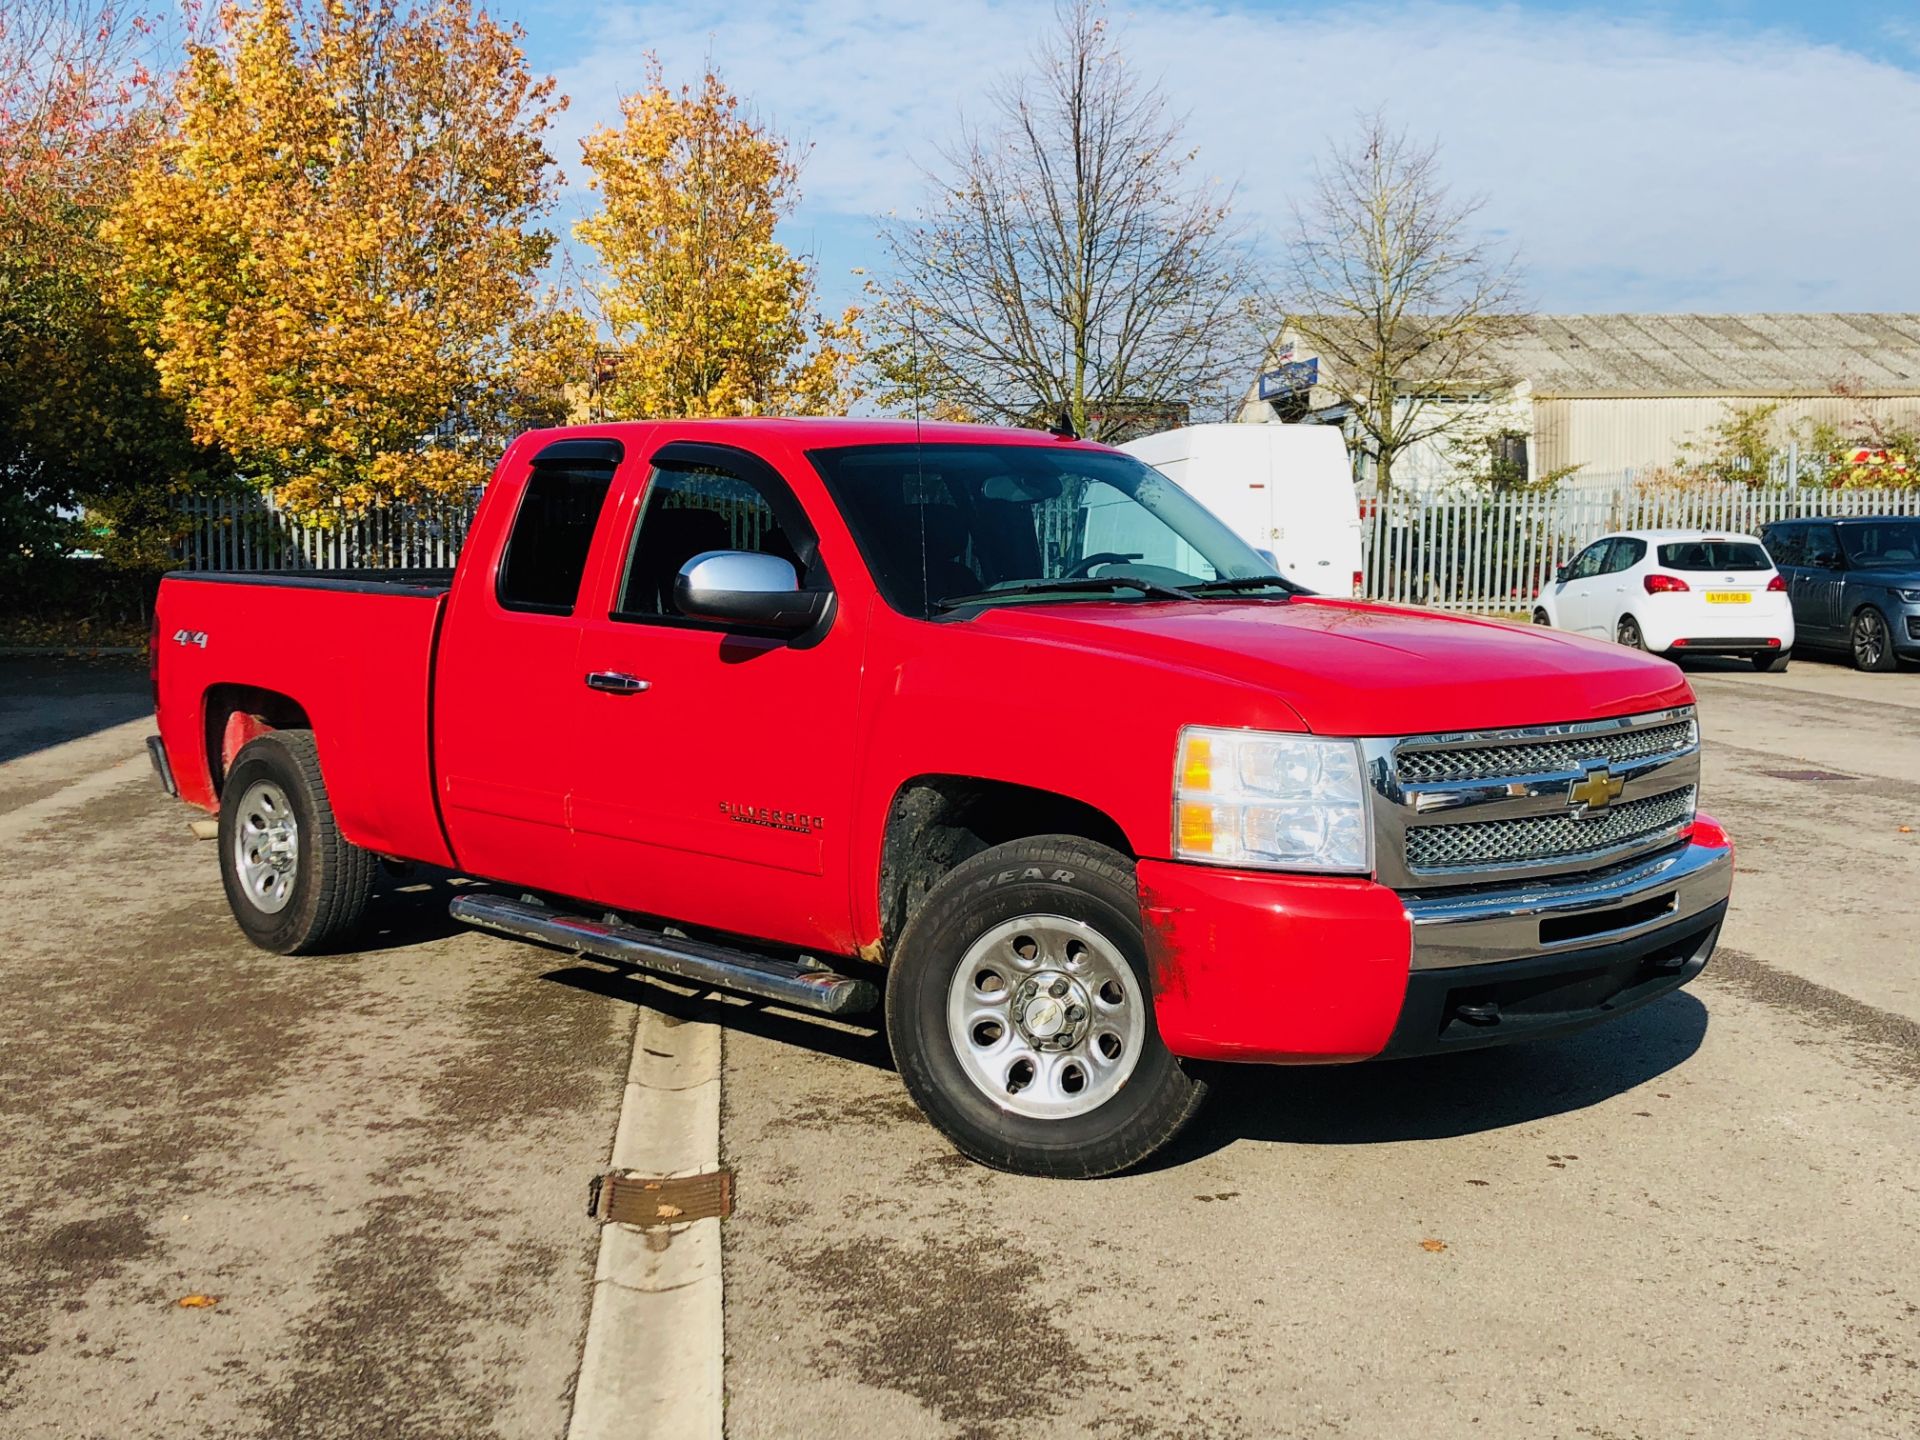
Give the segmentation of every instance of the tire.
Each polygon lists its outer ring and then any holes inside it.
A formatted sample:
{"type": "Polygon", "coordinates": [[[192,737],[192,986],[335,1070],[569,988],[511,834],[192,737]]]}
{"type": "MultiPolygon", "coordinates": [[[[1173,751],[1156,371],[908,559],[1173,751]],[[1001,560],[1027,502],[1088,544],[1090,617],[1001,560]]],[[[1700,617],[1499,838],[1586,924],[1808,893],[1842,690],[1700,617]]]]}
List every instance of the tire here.
{"type": "Polygon", "coordinates": [[[1615,639],[1617,643],[1625,647],[1643,651],[1647,650],[1644,636],[1635,618],[1630,615],[1624,615],[1617,622],[1615,639]]]}
{"type": "Polygon", "coordinates": [[[1054,834],[992,846],[956,868],[935,886],[903,933],[887,978],[885,1014],[895,1064],[913,1100],[960,1152],[987,1166],[1032,1176],[1081,1179],[1113,1174],[1143,1162],[1173,1139],[1198,1110],[1206,1091],[1157,1036],[1133,867],[1124,855],[1082,838],[1054,834]]]}
{"type": "Polygon", "coordinates": [[[1532,624],[1544,627],[1550,627],[1552,622],[1544,608],[1534,608],[1532,615],[1532,624]]]}
{"type": "Polygon", "coordinates": [[[311,731],[277,730],[254,739],[241,750],[224,782],[219,823],[219,850],[223,885],[236,922],[254,945],[276,954],[305,954],[339,948],[357,928],[371,894],[377,869],[376,857],[341,837],[326,792],[311,731]]]}
{"type": "Polygon", "coordinates": [[[1775,653],[1761,654],[1751,657],[1752,664],[1757,671],[1764,673],[1782,673],[1788,670],[1791,657],[1791,650],[1785,650],[1775,653]]]}
{"type": "Polygon", "coordinates": [[[1876,607],[1869,605],[1855,613],[1849,625],[1849,655],[1855,670],[1884,673],[1897,668],[1898,660],[1894,651],[1891,631],[1884,616],[1876,607]]]}

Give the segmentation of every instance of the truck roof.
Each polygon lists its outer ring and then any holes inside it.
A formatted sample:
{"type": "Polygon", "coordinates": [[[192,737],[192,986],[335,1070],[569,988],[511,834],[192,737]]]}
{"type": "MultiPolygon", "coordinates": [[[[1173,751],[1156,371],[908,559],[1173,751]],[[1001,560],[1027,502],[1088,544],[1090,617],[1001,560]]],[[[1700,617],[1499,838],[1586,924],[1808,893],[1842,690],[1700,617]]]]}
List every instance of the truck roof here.
{"type": "Polygon", "coordinates": [[[619,437],[665,426],[719,440],[730,437],[738,442],[754,437],[830,447],[912,443],[971,444],[1094,445],[1089,441],[1069,441],[1044,431],[990,425],[916,421],[907,419],[841,417],[741,417],[614,422],[560,427],[531,433],[554,439],[580,435],[619,437]]]}

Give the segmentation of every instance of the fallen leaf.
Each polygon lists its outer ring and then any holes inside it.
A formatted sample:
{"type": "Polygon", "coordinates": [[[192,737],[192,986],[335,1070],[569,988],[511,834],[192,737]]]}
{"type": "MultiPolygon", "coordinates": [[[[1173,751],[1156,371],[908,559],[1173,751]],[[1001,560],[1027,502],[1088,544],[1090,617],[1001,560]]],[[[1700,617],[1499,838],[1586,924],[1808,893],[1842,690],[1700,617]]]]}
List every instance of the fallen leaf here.
{"type": "Polygon", "coordinates": [[[1466,1183],[1473,1186],[1484,1187],[1491,1183],[1481,1179],[1468,1179],[1466,1183]]]}
{"type": "Polygon", "coordinates": [[[684,1214],[683,1208],[669,1203],[660,1203],[656,1208],[656,1215],[660,1218],[671,1219],[684,1214]]]}
{"type": "Polygon", "coordinates": [[[181,1308],[212,1308],[218,1304],[220,1297],[212,1295],[200,1294],[191,1294],[176,1300],[176,1305],[181,1308]]]}
{"type": "Polygon", "coordinates": [[[1421,1248],[1430,1253],[1441,1253],[1449,1248],[1445,1242],[1436,1238],[1426,1238],[1421,1241],[1421,1248]]]}
{"type": "Polygon", "coordinates": [[[1906,825],[1902,825],[1898,827],[1898,833],[1905,834],[1909,834],[1914,833],[1914,827],[1906,825]]]}

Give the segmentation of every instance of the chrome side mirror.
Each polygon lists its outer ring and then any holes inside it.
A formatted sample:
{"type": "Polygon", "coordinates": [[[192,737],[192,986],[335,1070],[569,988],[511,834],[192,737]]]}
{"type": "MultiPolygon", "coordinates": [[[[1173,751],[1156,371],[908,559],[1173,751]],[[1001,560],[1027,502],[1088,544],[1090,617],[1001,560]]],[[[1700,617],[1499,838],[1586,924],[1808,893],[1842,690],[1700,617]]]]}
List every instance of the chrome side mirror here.
{"type": "Polygon", "coordinates": [[[788,560],[775,556],[743,551],[708,551],[694,556],[681,567],[674,584],[674,603],[683,616],[737,626],[794,633],[809,629],[825,615],[831,602],[831,591],[801,591],[796,571],[788,560]]]}

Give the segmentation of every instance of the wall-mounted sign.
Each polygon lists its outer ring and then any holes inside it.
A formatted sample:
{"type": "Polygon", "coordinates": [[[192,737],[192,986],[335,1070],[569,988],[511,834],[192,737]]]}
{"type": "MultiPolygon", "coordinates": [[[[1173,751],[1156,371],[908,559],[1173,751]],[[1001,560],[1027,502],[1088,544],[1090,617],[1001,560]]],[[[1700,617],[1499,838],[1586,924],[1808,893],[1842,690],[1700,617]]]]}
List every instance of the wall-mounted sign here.
{"type": "Polygon", "coordinates": [[[1288,361],[1260,374],[1258,382],[1258,398],[1263,401],[1287,398],[1308,391],[1318,382],[1318,362],[1316,357],[1303,361],[1288,361]]]}

